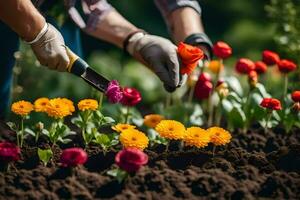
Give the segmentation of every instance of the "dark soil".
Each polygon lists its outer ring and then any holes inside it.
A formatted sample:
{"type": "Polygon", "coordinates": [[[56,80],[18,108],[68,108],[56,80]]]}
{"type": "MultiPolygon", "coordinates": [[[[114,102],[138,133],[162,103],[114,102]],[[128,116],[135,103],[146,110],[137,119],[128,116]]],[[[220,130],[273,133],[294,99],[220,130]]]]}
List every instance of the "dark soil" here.
{"type": "MultiPolygon", "coordinates": [[[[22,159],[8,173],[0,172],[0,199],[35,199],[39,200],[48,199],[153,199],[262,199],[300,199],[300,130],[296,130],[292,135],[287,135],[279,129],[266,134],[259,130],[250,131],[246,134],[234,133],[232,143],[224,148],[218,148],[213,158],[211,151],[211,147],[201,150],[186,149],[180,152],[174,148],[168,153],[163,152],[161,147],[157,147],[157,151],[147,151],[150,159],[148,165],[142,168],[136,175],[131,177],[124,183],[120,184],[115,180],[106,175],[106,171],[114,166],[115,151],[109,153],[104,156],[100,148],[92,146],[87,149],[89,160],[84,166],[72,170],[65,168],[61,168],[58,163],[58,156],[46,167],[39,163],[36,152],[36,148],[26,147],[23,151],[22,159]]],[[[59,156],[61,150],[57,145],[53,148],[59,156]]]]}

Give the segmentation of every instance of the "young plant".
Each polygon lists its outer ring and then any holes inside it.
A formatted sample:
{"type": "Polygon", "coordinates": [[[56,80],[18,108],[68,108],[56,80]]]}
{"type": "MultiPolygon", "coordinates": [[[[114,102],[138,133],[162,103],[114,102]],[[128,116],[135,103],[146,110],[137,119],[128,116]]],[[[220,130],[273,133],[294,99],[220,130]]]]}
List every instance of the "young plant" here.
{"type": "Polygon", "coordinates": [[[142,166],[147,164],[148,162],[148,156],[142,151],[138,149],[134,148],[126,148],[128,149],[124,149],[119,152],[118,153],[115,158],[115,162],[118,167],[118,168],[108,171],[107,174],[111,176],[116,178],[118,181],[120,183],[126,179],[130,174],[133,174],[137,172],[142,166]]]}
{"type": "Polygon", "coordinates": [[[38,154],[40,161],[42,161],[45,167],[46,166],[47,166],[48,163],[53,156],[53,152],[52,152],[51,148],[47,149],[42,149],[38,148],[38,154]]]}
{"type": "Polygon", "coordinates": [[[266,109],[266,115],[264,121],[259,122],[264,126],[265,133],[266,132],[268,128],[272,128],[273,124],[271,120],[271,119],[273,115],[273,111],[280,110],[282,110],[281,103],[278,99],[272,98],[264,98],[260,104],[260,106],[266,109]]]}
{"type": "MultiPolygon", "coordinates": [[[[95,136],[95,140],[94,138],[93,142],[99,145],[103,150],[103,154],[105,155],[109,149],[110,148],[118,144],[119,142],[119,135],[115,133],[110,134],[106,134],[96,133],[95,136]]],[[[93,130],[97,131],[96,129],[93,130]]]]}
{"type": "Polygon", "coordinates": [[[24,120],[29,118],[29,115],[32,110],[33,112],[34,107],[33,106],[30,102],[26,101],[20,101],[13,103],[11,107],[11,110],[20,117],[20,123],[18,127],[13,123],[11,123],[7,124],[17,132],[17,145],[21,147],[23,146],[24,136],[24,120]]]}
{"type": "Polygon", "coordinates": [[[42,122],[38,122],[33,128],[34,129],[26,128],[25,127],[24,133],[25,131],[26,135],[28,134],[34,137],[35,143],[37,143],[39,139],[39,137],[43,134],[45,134],[45,136],[48,132],[48,130],[44,128],[44,124],[42,122]]]}

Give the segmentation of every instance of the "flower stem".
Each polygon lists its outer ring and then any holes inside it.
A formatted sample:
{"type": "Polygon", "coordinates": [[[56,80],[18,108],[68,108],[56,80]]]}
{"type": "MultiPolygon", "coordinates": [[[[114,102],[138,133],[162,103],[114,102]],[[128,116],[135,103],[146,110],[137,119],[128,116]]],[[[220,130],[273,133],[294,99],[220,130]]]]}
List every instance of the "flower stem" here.
{"type": "Polygon", "coordinates": [[[264,129],[265,134],[266,133],[268,129],[268,124],[272,116],[272,111],[267,113],[266,123],[264,129]]]}
{"type": "Polygon", "coordinates": [[[220,97],[220,100],[218,104],[218,112],[216,114],[216,125],[219,126],[220,126],[221,122],[222,114],[222,108],[223,110],[222,106],[222,102],[223,98],[220,97]]]}
{"type": "Polygon", "coordinates": [[[100,93],[99,102],[99,108],[101,108],[102,107],[103,99],[104,94],[102,92],[100,93]]]}
{"type": "Polygon", "coordinates": [[[24,137],[24,117],[21,117],[21,125],[20,140],[20,146],[22,149],[24,137]]]}
{"type": "Polygon", "coordinates": [[[127,106],[125,117],[125,122],[127,125],[129,118],[130,108],[131,107],[127,106]]]}
{"type": "Polygon", "coordinates": [[[188,99],[188,103],[192,103],[194,93],[195,89],[195,83],[190,89],[188,99]]]}
{"type": "Polygon", "coordinates": [[[283,95],[284,105],[286,103],[286,99],[288,84],[288,75],[286,74],[284,74],[284,84],[283,95]]]}

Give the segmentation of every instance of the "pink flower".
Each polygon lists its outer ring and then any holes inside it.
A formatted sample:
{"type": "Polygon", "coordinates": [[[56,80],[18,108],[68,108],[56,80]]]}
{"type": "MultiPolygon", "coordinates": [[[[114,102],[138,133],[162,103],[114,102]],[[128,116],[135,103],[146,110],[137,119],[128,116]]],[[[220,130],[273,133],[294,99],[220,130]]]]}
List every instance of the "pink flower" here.
{"type": "Polygon", "coordinates": [[[83,164],[87,161],[87,154],[83,149],[74,147],[75,148],[70,148],[63,150],[62,155],[61,153],[60,161],[64,167],[74,167],[78,165],[83,164]]]}
{"type": "Polygon", "coordinates": [[[20,148],[13,143],[7,142],[1,142],[0,145],[0,160],[7,162],[16,161],[20,159],[20,148]]]}
{"type": "Polygon", "coordinates": [[[129,173],[138,171],[143,165],[147,164],[148,160],[148,156],[142,151],[138,149],[134,148],[128,148],[120,151],[118,153],[115,158],[115,161],[116,163],[121,169],[126,171],[129,172],[129,173]]]}
{"type": "Polygon", "coordinates": [[[112,80],[109,84],[106,92],[106,96],[108,97],[109,102],[113,103],[117,103],[120,102],[123,96],[122,89],[119,84],[118,81],[114,80],[112,80]]]}
{"type": "Polygon", "coordinates": [[[123,99],[122,97],[121,102],[123,105],[130,106],[134,106],[141,101],[142,98],[140,93],[137,89],[128,87],[125,87],[123,90],[123,99]]]}

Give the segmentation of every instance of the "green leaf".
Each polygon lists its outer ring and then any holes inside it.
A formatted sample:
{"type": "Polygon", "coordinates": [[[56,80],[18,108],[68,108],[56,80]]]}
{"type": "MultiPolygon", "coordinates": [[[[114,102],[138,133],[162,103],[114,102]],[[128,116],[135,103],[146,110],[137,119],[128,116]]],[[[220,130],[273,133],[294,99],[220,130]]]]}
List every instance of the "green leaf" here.
{"type": "Polygon", "coordinates": [[[110,123],[114,123],[115,121],[113,118],[109,117],[104,117],[103,119],[105,123],[110,124],[110,123]]]}
{"type": "Polygon", "coordinates": [[[36,135],[36,133],[30,129],[29,128],[25,128],[24,131],[26,134],[29,134],[35,137],[36,135]]]}
{"type": "Polygon", "coordinates": [[[236,93],[240,96],[243,96],[243,90],[241,85],[239,81],[236,77],[232,76],[228,77],[226,77],[225,80],[229,87],[230,88],[236,93]]]}
{"type": "Polygon", "coordinates": [[[38,148],[38,155],[40,160],[42,161],[45,166],[46,166],[49,161],[53,156],[53,153],[51,149],[50,148],[48,149],[43,149],[45,150],[38,148]]]}
{"type": "Polygon", "coordinates": [[[11,122],[8,122],[6,123],[12,130],[17,131],[17,127],[15,123],[11,122]]]}
{"type": "Polygon", "coordinates": [[[227,99],[223,99],[222,102],[222,107],[225,111],[226,113],[230,113],[233,108],[233,107],[232,103],[228,100],[227,99]]]}
{"type": "Polygon", "coordinates": [[[240,128],[244,127],[244,126],[246,122],[246,116],[244,112],[241,108],[238,107],[234,107],[229,114],[229,120],[231,124],[234,128],[240,128]]]}
{"type": "Polygon", "coordinates": [[[270,94],[268,94],[263,84],[259,83],[257,83],[256,86],[256,90],[260,93],[263,98],[271,97],[270,96],[270,94]]]}

